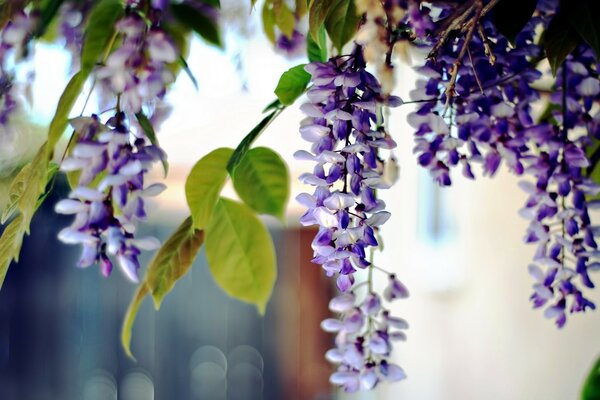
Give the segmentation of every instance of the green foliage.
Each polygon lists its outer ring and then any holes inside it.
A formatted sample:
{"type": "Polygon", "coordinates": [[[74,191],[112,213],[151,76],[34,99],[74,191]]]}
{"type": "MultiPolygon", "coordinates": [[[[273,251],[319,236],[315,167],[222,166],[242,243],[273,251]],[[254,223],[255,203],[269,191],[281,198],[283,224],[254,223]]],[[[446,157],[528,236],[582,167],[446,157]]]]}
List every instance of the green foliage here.
{"type": "Polygon", "coordinates": [[[265,0],[262,10],[262,19],[263,29],[268,39],[274,44],[276,40],[275,33],[275,13],[271,2],[265,0]]]}
{"type": "Polygon", "coordinates": [[[217,284],[229,295],[257,306],[260,313],[264,313],[265,309],[276,279],[276,261],[274,247],[266,227],[246,205],[227,199],[221,198],[216,205],[211,218],[206,229],[206,255],[210,270],[217,284]]]}
{"type": "MultiPolygon", "coordinates": [[[[144,132],[152,144],[159,147],[158,139],[155,132],[152,124],[145,114],[141,111],[135,114],[137,120],[144,132]]],[[[169,166],[167,160],[163,158],[162,162],[165,178],[168,173],[169,166]]]]}
{"type": "Polygon", "coordinates": [[[184,3],[171,3],[171,9],[174,15],[180,23],[188,27],[198,34],[208,42],[219,47],[222,47],[221,37],[218,25],[209,17],[195,7],[184,3]]]}
{"type": "Polygon", "coordinates": [[[81,60],[81,69],[80,74],[86,78],[104,53],[111,51],[106,47],[112,47],[112,39],[115,35],[114,26],[115,22],[123,15],[123,3],[119,0],[104,0],[97,3],[89,17],[82,49],[81,60]]]}
{"type": "Polygon", "coordinates": [[[307,55],[310,62],[323,62],[327,61],[328,56],[326,47],[327,43],[326,33],[324,26],[321,26],[318,31],[317,39],[315,40],[312,35],[307,35],[307,55]]]}
{"type": "Polygon", "coordinates": [[[324,25],[334,46],[341,52],[344,45],[353,38],[357,30],[360,19],[355,5],[354,0],[338,0],[326,1],[312,0],[309,6],[309,31],[314,41],[320,43],[320,29],[324,25]]]}
{"type": "Polygon", "coordinates": [[[276,25],[283,34],[289,38],[292,37],[293,32],[296,24],[296,19],[293,12],[284,0],[267,0],[267,2],[271,2],[273,6],[274,20],[276,25]]]}
{"type": "Polygon", "coordinates": [[[500,33],[506,37],[513,45],[516,37],[520,33],[532,16],[537,6],[537,0],[501,0],[493,9],[492,19],[494,24],[500,33]]]}
{"type": "Polygon", "coordinates": [[[0,239],[0,276],[4,276],[9,265],[12,260],[18,260],[18,256],[22,243],[24,235],[29,233],[29,227],[34,214],[43,199],[47,184],[57,171],[54,165],[50,163],[54,147],[64,132],[68,123],[68,117],[92,69],[100,57],[112,43],[114,22],[123,13],[123,6],[119,0],[106,0],[97,4],[90,16],[90,21],[86,30],[82,51],[81,70],[73,76],[61,96],[54,116],[49,127],[47,142],[41,146],[33,160],[24,166],[17,176],[9,191],[9,204],[3,212],[2,220],[6,221],[11,215],[18,211],[20,215],[16,217],[6,229],[0,239]]]}
{"type": "Polygon", "coordinates": [[[584,384],[582,389],[581,396],[581,400],[600,400],[600,358],[598,358],[590,371],[584,384]]]}
{"type": "Polygon", "coordinates": [[[279,114],[285,107],[281,107],[274,110],[269,114],[256,126],[246,135],[235,150],[227,165],[227,170],[231,176],[233,176],[236,168],[254,141],[279,114]]]}
{"type": "Polygon", "coordinates": [[[544,33],[543,44],[549,62],[553,73],[555,76],[558,69],[567,56],[573,51],[580,42],[580,38],[577,33],[571,25],[563,12],[559,12],[555,16],[544,33]]]}
{"type": "Polygon", "coordinates": [[[567,13],[570,24],[579,35],[594,51],[597,59],[600,59],[600,26],[598,23],[598,18],[600,18],[600,2],[597,0],[580,0],[567,3],[569,7],[567,13]]]}
{"type": "Polygon", "coordinates": [[[133,359],[130,346],[133,326],[141,303],[147,294],[151,294],[157,310],[163,299],[172,289],[177,281],[188,272],[198,252],[204,241],[204,232],[193,227],[192,217],[187,217],[161,247],[148,267],[145,280],[141,283],[128,308],[122,328],[121,337],[121,343],[127,355],[133,359]]]}
{"type": "Polygon", "coordinates": [[[357,31],[360,17],[357,13],[357,11],[354,0],[337,0],[332,2],[333,4],[325,20],[325,26],[334,46],[341,52],[343,47],[347,43],[353,38],[357,31]]]}
{"type": "Polygon", "coordinates": [[[19,213],[5,229],[0,239],[0,289],[12,260],[18,262],[19,254],[25,234],[29,234],[29,229],[31,221],[35,212],[45,197],[43,195],[47,183],[57,171],[56,165],[48,163],[46,145],[42,145],[32,161],[22,168],[13,181],[9,189],[9,202],[2,215],[2,220],[6,222],[18,209],[19,213]]]}
{"type": "Polygon", "coordinates": [[[242,159],[233,176],[234,188],[242,200],[255,211],[262,214],[270,214],[280,219],[284,218],[285,207],[289,196],[289,176],[287,166],[280,156],[271,149],[264,147],[257,147],[249,150],[242,159]]]}
{"type": "Polygon", "coordinates": [[[228,148],[220,148],[213,151],[198,161],[192,169],[186,181],[185,189],[187,201],[193,219],[194,227],[198,229],[202,229],[206,227],[227,177],[227,165],[234,151],[228,148]]]}
{"type": "Polygon", "coordinates": [[[148,294],[149,290],[144,281],[138,288],[127,310],[124,320],[121,333],[121,343],[125,352],[131,359],[135,360],[131,350],[131,339],[133,326],[140,306],[146,295],[148,294]]]}
{"type": "Polygon", "coordinates": [[[306,64],[300,64],[288,70],[282,74],[275,90],[275,93],[283,105],[290,105],[294,103],[294,101],[304,93],[311,77],[304,69],[306,64]]]}
{"type": "Polygon", "coordinates": [[[184,221],[164,244],[157,253],[147,269],[146,285],[150,291],[154,300],[156,309],[158,309],[163,299],[172,289],[177,281],[188,272],[204,240],[204,232],[194,228],[192,218],[188,217],[184,221]]]}
{"type": "Polygon", "coordinates": [[[13,260],[18,262],[18,259],[24,236],[28,228],[29,224],[24,218],[23,215],[18,215],[5,229],[0,239],[0,288],[1,288],[10,265],[13,260]]]}
{"type": "Polygon", "coordinates": [[[47,0],[41,3],[39,21],[35,30],[33,33],[33,36],[38,38],[44,36],[49,27],[52,23],[58,11],[64,0],[47,0]]]}
{"type": "Polygon", "coordinates": [[[296,14],[298,18],[301,18],[308,13],[308,4],[307,0],[295,0],[295,14],[296,14]]]}
{"type": "Polygon", "coordinates": [[[338,0],[327,1],[311,0],[309,7],[309,32],[315,42],[319,42],[319,31],[323,28],[325,20],[328,14],[333,3],[337,3],[338,0]]]}

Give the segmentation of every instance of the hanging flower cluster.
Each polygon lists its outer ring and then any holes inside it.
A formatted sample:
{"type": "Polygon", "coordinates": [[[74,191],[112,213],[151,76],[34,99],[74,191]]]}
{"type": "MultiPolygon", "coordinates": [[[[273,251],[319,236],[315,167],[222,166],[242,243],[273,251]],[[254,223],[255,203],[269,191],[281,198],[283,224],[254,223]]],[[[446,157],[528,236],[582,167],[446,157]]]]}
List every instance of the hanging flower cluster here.
{"type": "Polygon", "coordinates": [[[78,183],[67,199],[62,200],[56,204],[56,212],[64,214],[74,214],[75,218],[71,226],[62,230],[58,237],[65,243],[82,245],[82,253],[78,265],[83,268],[99,262],[103,274],[107,276],[111,273],[113,264],[109,256],[114,256],[122,270],[129,279],[138,282],[137,272],[140,266],[138,260],[140,249],[149,250],[155,249],[160,245],[155,238],[135,238],[135,222],[146,217],[143,197],[158,195],[165,188],[161,183],[144,187],[144,175],[154,162],[161,160],[164,156],[161,150],[155,146],[147,144],[147,138],[132,138],[124,113],[119,112],[102,125],[97,116],[75,118],[71,123],[79,139],[72,152],[71,156],[63,161],[60,169],[68,173],[79,172],[78,183]]]}
{"type": "MultiPolygon", "coordinates": [[[[76,118],[71,121],[77,142],[70,154],[62,163],[61,170],[70,173],[79,173],[78,182],[68,198],[56,204],[56,212],[76,215],[72,225],[60,231],[59,238],[66,243],[81,244],[83,249],[79,262],[79,267],[86,267],[98,262],[105,277],[110,274],[115,258],[127,278],[137,282],[140,250],[154,250],[160,245],[155,238],[135,238],[136,222],[145,218],[144,197],[157,195],[165,189],[163,184],[144,185],[145,175],[155,161],[164,161],[166,156],[160,148],[151,142],[138,122],[139,114],[149,109],[150,116],[148,120],[155,128],[166,114],[162,101],[167,85],[175,79],[168,65],[177,59],[177,51],[169,37],[159,27],[160,18],[150,22],[133,8],[127,8],[126,16],[116,23],[116,33],[123,43],[107,57],[105,64],[97,69],[94,76],[104,85],[104,93],[115,105],[116,113],[103,124],[98,116],[76,118]]],[[[161,15],[157,10],[152,10],[149,15],[161,15]]]]}
{"type": "Polygon", "coordinates": [[[59,11],[59,26],[58,31],[64,42],[65,47],[71,54],[71,70],[76,71],[79,67],[79,58],[83,42],[85,24],[88,16],[93,4],[91,1],[79,1],[75,2],[64,2],[59,11]]]}
{"type": "Polygon", "coordinates": [[[124,111],[135,114],[141,110],[143,104],[154,103],[164,97],[168,85],[173,82],[175,78],[173,72],[168,68],[168,64],[175,62],[178,56],[177,50],[173,43],[164,30],[159,27],[157,21],[149,28],[145,19],[134,11],[116,23],[116,31],[122,36],[122,45],[108,57],[104,66],[97,71],[97,76],[109,91],[120,96],[121,106],[124,111]]]}
{"type": "Polygon", "coordinates": [[[529,57],[539,57],[540,49],[532,45],[537,20],[534,19],[517,37],[517,47],[513,48],[505,37],[496,36],[493,26],[488,23],[484,32],[486,38],[472,37],[470,44],[470,58],[460,65],[455,83],[455,98],[447,98],[447,86],[455,63],[464,42],[459,40],[457,45],[448,46],[440,56],[429,60],[417,71],[428,78],[417,82],[417,89],[410,94],[414,101],[423,101],[407,121],[416,129],[415,138],[419,164],[428,169],[439,184],[446,186],[451,184],[450,168],[461,164],[464,177],[475,178],[471,167],[473,162],[482,164],[484,175],[494,176],[503,159],[511,171],[521,175],[524,170],[522,158],[528,151],[528,130],[535,124],[531,115],[531,104],[540,98],[539,93],[530,86],[542,75],[530,65],[529,57]],[[491,50],[486,50],[485,41],[494,38],[491,50]],[[491,60],[489,51],[494,52],[491,60]]]}
{"type": "MultiPolygon", "coordinates": [[[[408,118],[414,129],[419,164],[429,169],[439,185],[451,185],[450,168],[461,164],[464,177],[474,179],[472,163],[481,163],[484,175],[494,176],[503,161],[516,175],[526,174],[534,177],[534,182],[524,181],[519,184],[530,196],[520,213],[531,221],[524,241],[539,245],[529,270],[536,280],[532,297],[534,308],[548,305],[544,315],[556,319],[557,326],[562,327],[566,321],[566,311],[573,313],[595,308],[594,304],[583,296],[577,281],[590,289],[594,286],[587,272],[597,268],[598,251],[595,237],[598,233],[591,224],[588,208],[595,206],[596,201],[588,202],[600,189],[585,174],[590,164],[585,151],[591,140],[581,132],[597,136],[599,128],[597,111],[600,89],[597,69],[591,49],[583,45],[566,60],[556,80],[556,91],[550,95],[548,108],[555,123],[534,117],[532,104],[540,103],[544,96],[534,84],[544,75],[535,65],[543,56],[542,48],[536,43],[536,32],[546,27],[556,11],[556,6],[547,1],[539,4],[536,14],[517,36],[513,46],[497,31],[489,20],[478,20],[471,37],[459,36],[440,46],[440,36],[429,36],[433,49],[427,62],[416,70],[427,79],[420,80],[411,96],[419,106],[408,118]]],[[[409,3],[409,19],[420,36],[431,30],[428,7],[416,7],[409,3]]],[[[442,9],[440,15],[448,15],[448,10],[442,9]]]]}
{"type": "Polygon", "coordinates": [[[521,182],[521,186],[530,196],[520,213],[531,221],[525,238],[526,242],[539,245],[532,264],[528,268],[535,281],[534,287],[535,291],[531,298],[535,307],[547,306],[544,314],[550,318],[555,318],[558,327],[564,326],[567,312],[572,313],[583,312],[587,309],[595,309],[595,304],[586,298],[580,287],[595,288],[588,272],[598,269],[600,258],[597,242],[598,229],[592,226],[588,210],[598,206],[598,200],[591,200],[600,193],[600,187],[585,175],[586,168],[591,165],[584,150],[590,143],[590,137],[580,134],[589,132],[598,138],[600,117],[594,107],[600,105],[600,86],[595,62],[590,49],[582,48],[580,53],[569,57],[558,72],[556,85],[557,89],[550,97],[550,107],[555,109],[553,117],[560,123],[560,127],[550,124],[541,124],[535,129],[538,153],[529,157],[526,171],[534,177],[534,183],[521,182]],[[545,272],[540,265],[546,266],[545,272]]]}
{"type": "MultiPolygon", "coordinates": [[[[393,149],[396,145],[382,126],[377,116],[382,103],[381,88],[375,77],[366,71],[361,47],[357,46],[352,54],[333,58],[325,63],[310,63],[305,68],[312,76],[312,85],[307,94],[309,101],[300,108],[309,116],[301,123],[300,133],[305,140],[311,143],[311,151],[300,150],[295,154],[296,158],[316,162],[313,172],[301,175],[302,182],[316,187],[314,193],[302,193],[297,199],[309,209],[300,220],[303,225],[319,225],[319,230],[312,243],[314,254],[313,262],[322,265],[328,276],[336,277],[337,287],[343,293],[330,302],[330,309],[338,314],[338,318],[323,320],[322,327],[327,331],[336,333],[335,348],[327,352],[327,358],[340,366],[331,377],[332,383],[339,385],[349,392],[373,388],[381,380],[397,381],[405,377],[403,370],[388,360],[392,350],[392,341],[405,338],[402,329],[408,328],[405,321],[390,315],[381,298],[372,288],[372,271],[383,271],[374,266],[368,255],[380,245],[375,233],[390,217],[382,200],[377,198],[376,191],[390,187],[389,168],[393,168],[393,162],[385,162],[381,157],[380,151],[393,149]],[[367,270],[368,278],[362,283],[355,282],[359,270],[367,270]],[[358,295],[362,285],[366,291],[362,296],[358,295]]],[[[408,291],[394,275],[389,275],[389,286],[384,295],[387,301],[408,296],[408,291]]],[[[397,103],[399,99],[390,97],[388,103],[397,103]]]]}
{"type": "Polygon", "coordinates": [[[27,45],[34,29],[37,23],[37,17],[24,12],[19,12],[13,16],[7,24],[0,32],[0,125],[6,125],[9,121],[11,114],[18,109],[22,101],[20,98],[25,90],[26,83],[17,81],[16,76],[17,72],[16,67],[27,54],[27,45]]]}

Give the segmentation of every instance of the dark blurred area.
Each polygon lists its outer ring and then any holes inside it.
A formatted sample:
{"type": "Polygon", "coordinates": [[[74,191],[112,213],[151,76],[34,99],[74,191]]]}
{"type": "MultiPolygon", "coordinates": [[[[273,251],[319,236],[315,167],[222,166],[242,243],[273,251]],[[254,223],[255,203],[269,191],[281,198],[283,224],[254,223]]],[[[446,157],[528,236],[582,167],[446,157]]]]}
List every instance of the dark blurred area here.
{"type": "MultiPolygon", "coordinates": [[[[140,309],[133,332],[132,347],[137,362],[127,358],[120,345],[121,322],[136,287],[115,270],[110,278],[104,279],[95,267],[79,270],[75,267],[80,248],[61,244],[56,238],[57,231],[70,223],[70,218],[53,213],[54,202],[68,193],[65,182],[57,185],[33,221],[31,235],[25,241],[19,263],[11,266],[0,294],[0,400],[144,400],[159,399],[244,400],[326,400],[334,398],[327,380],[331,369],[322,356],[329,346],[330,336],[320,333],[319,322],[327,316],[327,303],[331,289],[318,267],[309,262],[312,231],[297,229],[272,231],[279,259],[277,284],[265,316],[259,316],[255,308],[227,297],[216,285],[209,273],[203,253],[197,258],[190,273],[182,279],[164,301],[159,311],[155,311],[151,299],[146,299],[140,309]]],[[[174,220],[164,224],[155,224],[144,232],[165,239],[180,221],[174,220]]]]}

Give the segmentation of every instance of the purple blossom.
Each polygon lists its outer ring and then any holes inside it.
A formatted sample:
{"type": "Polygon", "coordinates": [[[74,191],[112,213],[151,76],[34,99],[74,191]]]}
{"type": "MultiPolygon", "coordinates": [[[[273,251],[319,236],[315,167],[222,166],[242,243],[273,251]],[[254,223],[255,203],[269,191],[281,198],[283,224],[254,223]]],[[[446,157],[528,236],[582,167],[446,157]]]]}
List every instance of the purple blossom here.
{"type": "MultiPolygon", "coordinates": [[[[534,292],[531,297],[534,307],[546,307],[545,316],[555,319],[560,328],[566,323],[566,315],[595,308],[594,304],[585,298],[580,286],[594,288],[589,272],[599,255],[595,237],[598,233],[591,222],[588,209],[596,204],[587,200],[597,195],[600,188],[586,176],[586,168],[593,166],[585,151],[591,140],[578,132],[589,132],[590,136],[600,137],[599,120],[594,110],[600,102],[596,62],[589,47],[582,45],[567,58],[557,74],[556,88],[549,97],[549,116],[537,121],[532,116],[532,104],[539,103],[542,96],[534,84],[543,74],[532,61],[541,58],[542,50],[535,40],[537,30],[546,27],[556,11],[557,1],[539,1],[537,13],[517,37],[514,46],[495,30],[494,24],[484,18],[480,23],[487,40],[475,34],[469,44],[469,56],[460,62],[455,88],[456,96],[446,100],[446,88],[465,39],[462,35],[449,39],[436,55],[416,70],[423,76],[412,96],[419,105],[408,121],[415,130],[415,150],[419,164],[428,169],[440,185],[451,185],[450,169],[460,164],[464,176],[473,179],[472,163],[481,164],[484,175],[494,176],[503,163],[515,174],[531,177],[533,181],[524,180],[519,185],[530,195],[520,214],[530,221],[524,240],[538,246],[530,272],[535,277],[534,292]],[[495,58],[486,53],[486,45],[490,47],[495,58]]],[[[410,11],[408,18],[417,21],[430,11],[424,7],[416,8],[412,2],[407,6],[410,11]]],[[[443,8],[435,24],[444,24],[444,20],[450,13],[443,8]]],[[[433,44],[439,39],[433,30],[425,41],[433,44]]]]}
{"type": "MultiPolygon", "coordinates": [[[[325,63],[310,63],[305,68],[312,75],[312,84],[307,93],[309,101],[300,108],[309,116],[301,122],[300,135],[311,144],[311,151],[300,150],[294,156],[316,163],[312,173],[305,173],[300,177],[301,181],[315,188],[313,193],[303,193],[296,198],[308,209],[300,221],[305,225],[319,225],[319,230],[312,243],[314,254],[313,262],[321,265],[328,276],[336,277],[337,286],[341,294],[330,302],[330,309],[339,315],[322,322],[322,329],[336,333],[336,347],[327,353],[326,358],[339,366],[331,376],[330,381],[349,392],[372,389],[381,381],[402,379],[404,374],[399,367],[387,361],[392,349],[392,341],[403,336],[387,320],[388,312],[380,295],[370,289],[358,296],[360,284],[356,283],[356,272],[367,268],[370,274],[375,270],[367,254],[380,245],[375,233],[391,216],[385,209],[385,203],[376,197],[376,190],[391,186],[389,169],[380,153],[394,149],[395,143],[382,126],[376,114],[383,103],[380,86],[375,77],[366,71],[361,47],[357,46],[352,54],[333,58],[325,63]]],[[[404,286],[391,274],[393,282],[392,295],[385,295],[387,301],[409,295],[404,286]]],[[[387,98],[387,103],[398,103],[397,98],[387,98]]],[[[371,276],[365,283],[370,288],[371,276]]]]}
{"type": "Polygon", "coordinates": [[[143,106],[157,101],[163,98],[168,85],[174,81],[175,77],[167,66],[177,60],[178,52],[173,42],[163,30],[155,27],[149,28],[145,20],[136,13],[132,13],[117,22],[116,27],[117,31],[122,34],[123,40],[120,47],[107,58],[105,65],[97,70],[96,75],[112,95],[118,95],[123,111],[134,114],[141,110],[143,106]]]}
{"type": "Polygon", "coordinates": [[[147,139],[131,137],[125,116],[121,111],[108,120],[106,124],[102,124],[97,116],[76,118],[70,122],[79,139],[71,155],[62,162],[61,169],[65,172],[79,171],[78,184],[67,198],[57,203],[55,212],[75,215],[73,223],[59,233],[59,239],[68,244],[82,244],[82,253],[78,265],[85,268],[98,262],[104,275],[108,276],[112,270],[113,260],[116,260],[127,278],[137,282],[139,265],[138,256],[142,250],[154,250],[160,245],[155,238],[135,238],[135,221],[145,219],[144,197],[158,195],[165,187],[161,184],[144,186],[144,176],[152,164],[164,157],[160,149],[147,143],[147,139]]]}

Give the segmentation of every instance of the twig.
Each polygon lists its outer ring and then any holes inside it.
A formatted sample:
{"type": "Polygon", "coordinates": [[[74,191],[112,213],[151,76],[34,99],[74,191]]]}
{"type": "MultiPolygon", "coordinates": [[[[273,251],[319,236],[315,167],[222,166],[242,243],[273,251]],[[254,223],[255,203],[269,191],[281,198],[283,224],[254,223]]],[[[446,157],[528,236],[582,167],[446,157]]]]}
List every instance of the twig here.
{"type": "Polygon", "coordinates": [[[442,117],[444,117],[449,106],[451,97],[454,97],[455,93],[455,87],[459,69],[462,63],[462,61],[467,51],[469,44],[472,39],[476,26],[481,16],[482,10],[482,0],[476,0],[474,4],[476,8],[476,13],[474,17],[471,21],[473,23],[467,33],[457,58],[452,66],[451,73],[451,78],[445,91],[446,99],[442,117]]]}
{"type": "Polygon", "coordinates": [[[478,33],[483,43],[485,55],[488,57],[490,65],[495,65],[496,60],[496,56],[494,55],[490,45],[490,43],[489,39],[485,33],[482,25],[478,23],[478,33]]]}
{"type": "Polygon", "coordinates": [[[439,52],[439,51],[448,40],[451,33],[459,29],[464,24],[467,19],[471,14],[475,8],[475,3],[482,0],[474,0],[472,3],[467,3],[462,7],[456,10],[453,16],[448,17],[451,21],[448,27],[442,31],[438,40],[426,58],[435,60],[439,52]]]}
{"type": "Polygon", "coordinates": [[[485,93],[480,80],[477,72],[474,65],[472,56],[469,48],[467,48],[467,54],[468,54],[471,65],[471,66],[475,79],[480,90],[482,95],[485,96],[485,93]]]}

